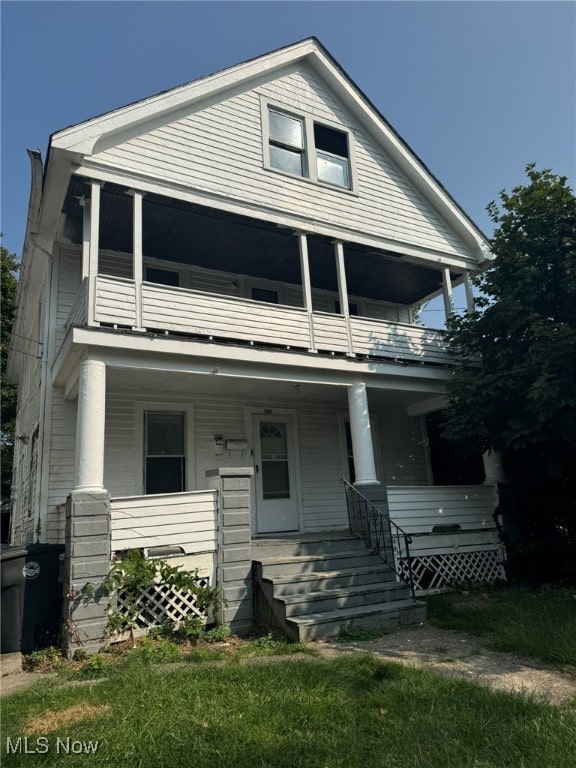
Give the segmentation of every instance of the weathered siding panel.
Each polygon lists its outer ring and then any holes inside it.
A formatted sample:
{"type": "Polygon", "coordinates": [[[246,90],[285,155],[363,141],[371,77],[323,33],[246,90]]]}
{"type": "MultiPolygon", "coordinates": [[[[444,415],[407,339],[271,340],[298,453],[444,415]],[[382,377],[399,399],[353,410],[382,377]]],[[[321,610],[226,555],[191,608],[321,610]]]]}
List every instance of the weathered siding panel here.
{"type": "Polygon", "coordinates": [[[286,309],[282,307],[249,300],[226,297],[145,283],[143,287],[143,325],[147,328],[156,328],[210,335],[262,343],[273,343],[305,348],[309,346],[308,322],[306,313],[295,308],[286,309]]]}
{"type": "Polygon", "coordinates": [[[449,364],[453,359],[448,353],[444,335],[435,330],[365,318],[351,317],[350,320],[355,353],[381,357],[396,357],[407,360],[422,361],[443,364],[449,364]]]}
{"type": "Polygon", "coordinates": [[[101,276],[96,279],[96,308],[95,321],[103,323],[120,324],[132,326],[136,325],[136,309],[135,286],[132,281],[119,278],[110,278],[101,276]]]}
{"type": "Polygon", "coordinates": [[[70,313],[75,303],[81,284],[81,249],[62,247],[59,252],[58,263],[57,297],[56,320],[56,349],[59,349],[67,330],[70,313]]]}
{"type": "MultiPolygon", "coordinates": [[[[22,378],[18,394],[18,408],[15,428],[14,465],[12,492],[12,526],[11,541],[15,544],[24,544],[33,539],[35,530],[39,520],[37,505],[37,493],[39,480],[40,442],[40,415],[41,405],[40,400],[42,368],[41,362],[42,346],[36,339],[20,339],[18,347],[24,354],[22,378]]],[[[42,310],[39,304],[35,326],[39,333],[38,313],[42,310]]]]}
{"type": "Polygon", "coordinates": [[[108,394],[106,405],[105,440],[104,475],[104,485],[112,496],[134,496],[143,493],[143,463],[141,457],[141,453],[137,448],[136,441],[137,428],[135,407],[133,399],[118,396],[114,394],[108,394]]]}
{"type": "Polygon", "coordinates": [[[333,410],[309,407],[298,411],[298,430],[300,449],[300,463],[301,489],[304,518],[304,530],[309,531],[338,529],[347,526],[347,513],[343,486],[340,482],[343,473],[338,414],[333,410]]]}
{"type": "Polygon", "coordinates": [[[495,529],[496,525],[493,516],[496,503],[496,493],[493,485],[476,486],[466,486],[392,487],[388,489],[388,501],[391,518],[404,529],[410,532],[422,532],[431,533],[434,526],[443,525],[460,525],[463,531],[474,529],[495,529]]]}
{"type": "Polygon", "coordinates": [[[130,497],[114,499],[111,504],[111,541],[113,550],[167,546],[181,546],[185,554],[214,551],[216,547],[216,494],[212,490],[203,492],[130,497]]]}
{"type": "Polygon", "coordinates": [[[194,108],[188,116],[95,153],[95,158],[122,169],[229,197],[240,202],[271,207],[271,201],[281,200],[281,208],[289,213],[305,215],[325,224],[341,223],[344,210],[349,226],[373,235],[435,249],[447,253],[462,253],[463,247],[430,204],[424,201],[359,124],[309,68],[301,65],[286,70],[257,88],[232,95],[221,102],[202,109],[194,108]],[[353,132],[359,197],[341,190],[305,182],[263,169],[263,160],[260,97],[272,100],[297,112],[302,111],[353,132]]]}
{"type": "Polygon", "coordinates": [[[378,420],[379,438],[382,454],[383,475],[381,479],[387,486],[396,485],[430,485],[429,465],[425,437],[423,431],[421,418],[417,417],[409,417],[403,408],[391,407],[378,411],[378,420]]]}
{"type": "Polygon", "coordinates": [[[74,484],[76,421],[77,406],[76,401],[67,401],[64,397],[63,390],[54,388],[53,392],[51,418],[51,431],[48,496],[48,515],[52,515],[56,506],[64,503],[74,484]]]}

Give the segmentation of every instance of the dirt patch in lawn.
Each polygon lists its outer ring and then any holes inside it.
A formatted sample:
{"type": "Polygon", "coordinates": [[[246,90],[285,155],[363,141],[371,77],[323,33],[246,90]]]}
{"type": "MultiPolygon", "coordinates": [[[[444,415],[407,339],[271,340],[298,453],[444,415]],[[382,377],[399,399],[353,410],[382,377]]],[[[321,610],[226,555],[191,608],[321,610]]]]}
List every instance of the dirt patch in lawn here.
{"type": "Polygon", "coordinates": [[[383,660],[429,669],[435,673],[467,679],[475,683],[506,691],[527,694],[556,705],[571,701],[576,704],[576,676],[534,659],[516,657],[510,654],[490,651],[481,646],[479,639],[467,634],[424,625],[399,629],[377,640],[314,644],[325,655],[363,651],[371,653],[383,660]]]}
{"type": "Polygon", "coordinates": [[[47,733],[90,719],[111,713],[112,709],[109,705],[92,705],[84,703],[80,703],[59,711],[48,711],[30,718],[25,722],[23,730],[23,735],[31,735],[37,733],[47,733]]]}

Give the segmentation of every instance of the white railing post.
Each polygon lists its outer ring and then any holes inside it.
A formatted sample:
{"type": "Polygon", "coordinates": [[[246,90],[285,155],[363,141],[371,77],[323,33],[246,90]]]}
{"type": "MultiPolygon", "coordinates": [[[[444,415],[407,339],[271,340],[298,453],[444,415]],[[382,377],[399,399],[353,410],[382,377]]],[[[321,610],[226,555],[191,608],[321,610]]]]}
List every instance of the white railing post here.
{"type": "Polygon", "coordinates": [[[443,289],[443,296],[446,322],[453,316],[454,311],[452,285],[449,267],[444,267],[442,271],[443,289]]]}
{"type": "Polygon", "coordinates": [[[136,324],[133,330],[142,331],[143,327],[142,315],[143,311],[142,306],[143,257],[142,223],[143,193],[138,191],[133,190],[129,193],[133,196],[133,276],[135,287],[135,304],[136,324]]]}
{"type": "Polygon", "coordinates": [[[475,307],[474,298],[471,280],[470,275],[467,270],[464,275],[464,283],[466,298],[467,312],[472,313],[475,307]]]}
{"type": "Polygon", "coordinates": [[[96,288],[98,268],[99,232],[101,182],[92,180],[91,185],[90,224],[90,233],[87,274],[88,278],[88,325],[96,325],[96,288]]]}
{"type": "Polygon", "coordinates": [[[345,262],[343,244],[341,241],[334,241],[336,257],[337,274],[340,306],[342,315],[344,316],[347,333],[348,343],[348,356],[354,356],[354,348],[350,320],[348,293],[345,266],[345,262]]]}
{"type": "Polygon", "coordinates": [[[305,233],[298,233],[302,283],[304,303],[308,318],[310,341],[309,352],[316,352],[313,310],[310,274],[307,241],[307,237],[305,233]]]}
{"type": "Polygon", "coordinates": [[[82,280],[88,278],[89,274],[90,242],[91,238],[91,218],[90,214],[91,208],[91,200],[83,196],[79,202],[83,209],[83,232],[82,255],[82,280]]]}

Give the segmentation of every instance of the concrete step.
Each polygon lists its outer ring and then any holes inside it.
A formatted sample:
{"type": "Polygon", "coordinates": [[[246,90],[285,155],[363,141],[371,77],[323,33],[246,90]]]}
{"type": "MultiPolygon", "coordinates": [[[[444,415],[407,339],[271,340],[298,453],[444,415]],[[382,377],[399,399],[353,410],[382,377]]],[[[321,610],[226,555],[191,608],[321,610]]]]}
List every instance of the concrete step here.
{"type": "Polygon", "coordinates": [[[405,624],[416,623],[425,619],[426,613],[426,607],[425,603],[408,600],[398,600],[388,603],[384,602],[370,605],[316,613],[303,616],[294,616],[286,618],[286,625],[291,636],[301,642],[337,636],[345,627],[365,627],[390,628],[405,624]]]}
{"type": "Polygon", "coordinates": [[[291,617],[337,611],[341,609],[365,606],[409,599],[410,595],[409,588],[405,585],[395,582],[375,583],[343,589],[335,589],[308,593],[308,594],[276,596],[276,590],[274,590],[275,598],[284,604],[284,611],[287,618],[291,617]]]}
{"type": "Polygon", "coordinates": [[[372,565],[380,559],[364,548],[363,550],[349,550],[332,552],[328,554],[264,558],[255,561],[261,564],[263,578],[292,574],[318,573],[324,571],[338,571],[351,568],[358,568],[372,565]]]}
{"type": "Polygon", "coordinates": [[[321,534],[309,535],[305,538],[294,539],[290,538],[259,539],[251,541],[251,554],[253,561],[263,558],[301,556],[324,554],[336,551],[349,550],[367,550],[365,543],[360,538],[347,534],[337,533],[339,534],[321,534]]]}
{"type": "Polygon", "coordinates": [[[378,562],[367,566],[347,569],[278,576],[273,576],[274,595],[280,597],[286,595],[306,594],[325,590],[338,589],[377,583],[381,584],[398,583],[394,571],[386,564],[378,562]]]}

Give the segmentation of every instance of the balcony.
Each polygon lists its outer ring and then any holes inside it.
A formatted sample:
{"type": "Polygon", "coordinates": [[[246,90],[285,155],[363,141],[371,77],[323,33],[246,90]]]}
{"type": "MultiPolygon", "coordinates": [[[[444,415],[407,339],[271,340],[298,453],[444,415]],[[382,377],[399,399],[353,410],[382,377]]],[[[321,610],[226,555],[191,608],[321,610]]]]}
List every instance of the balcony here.
{"type": "Polygon", "coordinates": [[[233,296],[143,282],[138,285],[131,279],[98,275],[94,281],[94,296],[90,296],[89,281],[84,279],[68,318],[66,327],[79,326],[108,327],[155,333],[169,334],[215,342],[230,342],[272,348],[371,359],[450,366],[451,360],[442,331],[391,321],[308,310],[304,308],[274,304],[233,296]],[[93,319],[88,310],[93,301],[93,319]]]}

